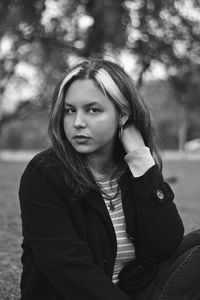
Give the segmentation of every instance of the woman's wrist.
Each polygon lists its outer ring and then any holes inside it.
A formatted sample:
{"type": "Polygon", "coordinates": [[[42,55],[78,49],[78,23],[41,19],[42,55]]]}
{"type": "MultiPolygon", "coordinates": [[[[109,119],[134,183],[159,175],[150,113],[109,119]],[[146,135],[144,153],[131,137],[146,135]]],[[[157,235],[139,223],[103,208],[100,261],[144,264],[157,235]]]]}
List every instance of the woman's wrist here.
{"type": "Polygon", "coordinates": [[[152,156],[149,148],[145,146],[141,147],[140,147],[128,153],[124,158],[128,165],[134,177],[139,177],[146,173],[154,164],[155,166],[155,162],[152,156]]]}

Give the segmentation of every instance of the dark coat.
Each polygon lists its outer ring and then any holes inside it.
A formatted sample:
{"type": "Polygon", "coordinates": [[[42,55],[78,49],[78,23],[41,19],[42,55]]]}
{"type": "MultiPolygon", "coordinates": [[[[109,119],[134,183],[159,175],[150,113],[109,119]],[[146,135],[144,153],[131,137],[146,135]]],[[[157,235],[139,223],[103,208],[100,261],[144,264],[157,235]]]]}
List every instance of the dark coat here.
{"type": "MultiPolygon", "coordinates": [[[[122,290],[124,284],[122,275],[122,287],[117,287],[112,284],[112,275],[117,249],[115,232],[108,212],[100,192],[92,189],[87,195],[80,199],[73,199],[73,191],[66,186],[61,166],[54,152],[50,149],[42,152],[35,156],[28,165],[21,179],[19,194],[20,200],[23,234],[24,238],[22,246],[23,250],[22,260],[23,270],[21,281],[21,300],[65,300],[127,300],[131,298],[122,290]]],[[[133,265],[134,280],[125,279],[125,284],[138,288],[142,283],[150,280],[159,262],[171,256],[182,239],[184,230],[183,225],[173,201],[173,193],[168,184],[163,182],[163,178],[156,165],[139,178],[134,178],[127,166],[127,171],[121,178],[120,185],[122,193],[122,201],[126,222],[126,230],[129,237],[134,243],[137,258],[133,265]]]]}

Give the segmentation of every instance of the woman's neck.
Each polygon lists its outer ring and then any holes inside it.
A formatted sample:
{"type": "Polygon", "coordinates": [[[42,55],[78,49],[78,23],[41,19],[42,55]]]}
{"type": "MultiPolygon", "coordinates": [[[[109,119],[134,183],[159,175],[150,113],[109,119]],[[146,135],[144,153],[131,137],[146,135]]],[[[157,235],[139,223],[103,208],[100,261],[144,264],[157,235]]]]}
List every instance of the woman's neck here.
{"type": "Polygon", "coordinates": [[[104,177],[108,176],[109,177],[113,171],[113,170],[115,167],[115,165],[112,157],[111,156],[107,157],[103,156],[95,157],[97,156],[90,155],[87,159],[88,165],[92,173],[95,177],[104,177]]]}

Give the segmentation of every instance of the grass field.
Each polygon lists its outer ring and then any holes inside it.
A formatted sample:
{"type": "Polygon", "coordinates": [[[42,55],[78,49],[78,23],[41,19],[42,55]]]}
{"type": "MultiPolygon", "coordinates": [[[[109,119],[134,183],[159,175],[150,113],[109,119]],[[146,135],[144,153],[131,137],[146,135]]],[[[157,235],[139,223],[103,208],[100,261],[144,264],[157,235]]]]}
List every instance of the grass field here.
{"type": "MultiPolygon", "coordinates": [[[[24,162],[16,162],[0,161],[0,300],[15,300],[19,298],[19,281],[21,269],[20,259],[21,251],[20,245],[22,240],[21,237],[21,227],[20,214],[18,200],[18,189],[20,177],[25,167],[26,163],[24,162]]],[[[195,160],[189,161],[173,160],[164,162],[164,177],[172,182],[171,185],[176,195],[176,203],[183,220],[185,226],[186,232],[189,232],[200,227],[200,160],[194,161],[195,160]]]]}

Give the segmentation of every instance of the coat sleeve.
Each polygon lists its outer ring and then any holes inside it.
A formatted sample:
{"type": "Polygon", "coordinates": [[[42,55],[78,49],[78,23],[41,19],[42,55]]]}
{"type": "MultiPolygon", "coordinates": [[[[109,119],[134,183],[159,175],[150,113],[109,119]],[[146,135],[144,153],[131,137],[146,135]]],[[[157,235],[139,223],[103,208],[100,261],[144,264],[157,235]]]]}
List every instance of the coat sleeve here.
{"type": "Polygon", "coordinates": [[[132,177],[132,187],[134,191],[135,198],[134,201],[136,208],[136,221],[134,235],[135,239],[136,253],[141,257],[145,257],[157,261],[163,260],[173,255],[178,246],[183,238],[184,230],[183,224],[173,200],[174,198],[174,194],[168,183],[164,182],[163,177],[157,165],[153,165],[144,175],[136,178],[132,177]]]}
{"type": "Polygon", "coordinates": [[[130,298],[114,285],[109,277],[94,263],[90,249],[86,242],[80,239],[78,235],[71,219],[67,208],[62,201],[59,194],[48,180],[41,170],[32,164],[29,164],[21,179],[19,194],[20,200],[22,222],[23,234],[28,242],[37,264],[43,274],[60,294],[66,299],[74,299],[79,300],[83,299],[94,300],[130,300],[130,298]]]}

